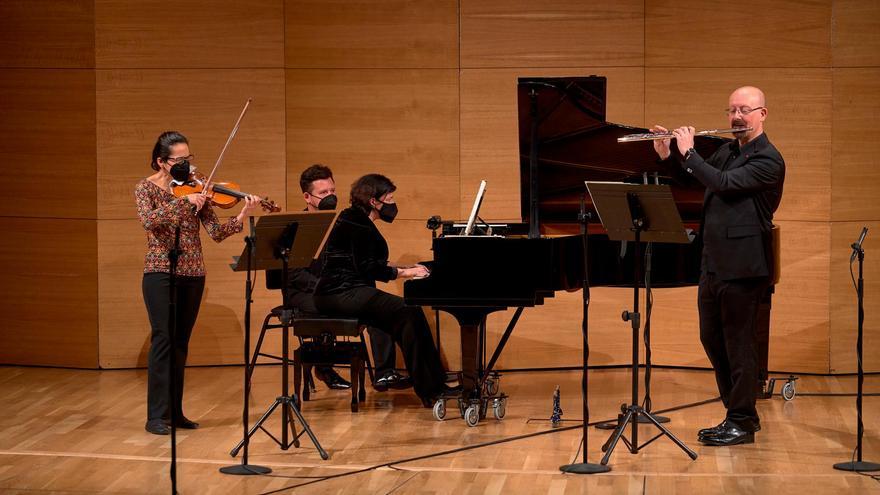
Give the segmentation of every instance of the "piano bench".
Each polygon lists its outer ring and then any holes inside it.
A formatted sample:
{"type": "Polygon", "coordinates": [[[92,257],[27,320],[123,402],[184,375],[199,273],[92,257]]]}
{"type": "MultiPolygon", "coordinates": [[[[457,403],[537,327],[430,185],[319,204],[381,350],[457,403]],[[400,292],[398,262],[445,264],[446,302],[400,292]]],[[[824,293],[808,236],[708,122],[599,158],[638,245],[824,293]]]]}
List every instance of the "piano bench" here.
{"type": "Polygon", "coordinates": [[[304,386],[300,395],[303,373],[309,377],[314,366],[330,366],[338,364],[348,364],[351,368],[351,412],[358,412],[358,402],[365,402],[365,370],[369,368],[372,383],[372,370],[369,363],[369,358],[363,332],[367,326],[356,319],[311,315],[295,315],[292,320],[293,334],[300,339],[300,347],[294,351],[293,361],[294,371],[294,393],[304,401],[310,400],[309,386],[304,386]],[[339,338],[357,338],[357,340],[343,340],[339,338]]]}

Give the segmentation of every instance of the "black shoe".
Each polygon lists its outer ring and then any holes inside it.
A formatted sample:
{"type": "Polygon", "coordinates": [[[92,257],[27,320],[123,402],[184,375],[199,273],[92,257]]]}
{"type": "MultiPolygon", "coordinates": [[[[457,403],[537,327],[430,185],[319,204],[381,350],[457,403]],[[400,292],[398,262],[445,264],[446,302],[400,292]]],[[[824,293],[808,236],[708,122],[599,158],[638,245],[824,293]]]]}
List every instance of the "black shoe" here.
{"type": "Polygon", "coordinates": [[[719,424],[713,427],[709,428],[705,428],[698,431],[698,439],[708,435],[713,435],[717,433],[725,428],[727,423],[726,419],[719,424]]]}
{"type": "Polygon", "coordinates": [[[388,386],[393,389],[400,390],[409,388],[413,387],[413,382],[411,377],[400,374],[396,372],[392,372],[388,386]]]}
{"type": "MultiPolygon", "coordinates": [[[[709,437],[713,436],[717,434],[728,427],[728,425],[735,424],[726,419],[724,421],[715,427],[702,429],[698,433],[698,439],[702,439],[704,437],[709,437]]],[[[757,432],[761,430],[760,424],[756,423],[751,429],[740,428],[746,431],[757,432]]]]}
{"type": "Polygon", "coordinates": [[[730,421],[724,421],[724,427],[718,430],[713,434],[709,434],[699,437],[699,441],[705,445],[714,446],[729,446],[741,444],[747,444],[754,443],[755,439],[755,435],[754,431],[749,431],[742,429],[737,425],[730,421]]]}
{"type": "Polygon", "coordinates": [[[385,374],[381,377],[375,380],[373,384],[374,389],[380,392],[383,392],[389,389],[404,389],[412,387],[412,380],[410,377],[401,375],[395,371],[392,371],[385,374]]]}
{"type": "Polygon", "coordinates": [[[328,368],[324,370],[320,370],[316,369],[316,377],[325,383],[328,388],[332,390],[343,390],[351,388],[351,383],[342,377],[332,368],[328,368]]]}
{"type": "Polygon", "coordinates": [[[171,431],[170,427],[166,424],[164,420],[159,419],[157,420],[148,420],[145,425],[145,430],[150,433],[157,435],[169,435],[171,431]]]}
{"type": "Polygon", "coordinates": [[[451,386],[444,384],[440,390],[428,397],[420,397],[422,403],[425,408],[432,408],[436,401],[442,399],[450,399],[457,398],[461,395],[462,389],[461,385],[451,386]]]}
{"type": "Polygon", "coordinates": [[[199,429],[199,423],[190,420],[184,416],[180,416],[177,421],[176,427],[183,429],[199,429]]]}

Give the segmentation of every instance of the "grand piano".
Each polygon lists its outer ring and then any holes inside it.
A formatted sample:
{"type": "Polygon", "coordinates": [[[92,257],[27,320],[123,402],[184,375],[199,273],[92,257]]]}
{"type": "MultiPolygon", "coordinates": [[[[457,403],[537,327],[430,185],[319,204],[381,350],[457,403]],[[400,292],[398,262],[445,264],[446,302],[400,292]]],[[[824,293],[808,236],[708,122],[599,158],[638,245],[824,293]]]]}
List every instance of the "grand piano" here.
{"type": "MultiPolygon", "coordinates": [[[[594,220],[588,222],[588,286],[631,286],[633,282],[632,250],[623,243],[608,240],[585,190],[584,180],[669,184],[685,225],[698,232],[704,187],[677,167],[667,167],[657,160],[651,141],[618,144],[616,138],[648,130],[605,121],[606,79],[600,76],[563,78],[519,78],[518,88],[522,225],[506,225],[507,237],[442,235],[433,239],[430,277],[406,282],[403,287],[406,304],[427,306],[453,314],[461,327],[462,391],[458,399],[459,411],[469,426],[475,426],[491,407],[499,420],[505,413],[506,395],[500,393],[494,366],[524,308],[538,306],[557,291],[584,288],[584,241],[580,211],[582,201],[594,220]],[[485,318],[491,313],[509,308],[518,308],[489,361],[485,362],[485,318]]],[[[688,245],[654,245],[653,287],[695,285],[699,279],[700,249],[698,240],[688,245]]],[[[726,139],[698,135],[695,146],[702,156],[710,156],[726,139]]],[[[434,414],[437,419],[445,417],[445,399],[435,403],[434,414]]],[[[448,223],[443,225],[443,234],[455,234],[454,227],[448,223]]]]}

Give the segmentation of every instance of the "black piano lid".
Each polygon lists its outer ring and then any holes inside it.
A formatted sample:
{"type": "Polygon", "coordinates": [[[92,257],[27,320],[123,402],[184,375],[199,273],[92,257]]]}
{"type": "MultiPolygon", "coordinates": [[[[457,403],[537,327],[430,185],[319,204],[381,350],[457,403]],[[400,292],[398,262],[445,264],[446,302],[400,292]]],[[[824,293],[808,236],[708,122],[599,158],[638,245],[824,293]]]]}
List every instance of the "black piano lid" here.
{"type": "MultiPolygon", "coordinates": [[[[658,173],[661,183],[670,184],[684,223],[694,225],[699,222],[704,189],[702,185],[678,166],[666,167],[659,163],[651,141],[617,143],[617,138],[628,134],[649,132],[648,129],[607,122],[605,118],[606,78],[598,76],[551,78],[518,78],[518,97],[521,179],[521,212],[524,223],[530,219],[530,160],[532,123],[531,92],[536,92],[537,110],[538,179],[539,219],[543,229],[559,232],[558,224],[570,224],[573,230],[577,224],[577,214],[581,198],[585,191],[584,180],[642,183],[644,173],[658,173]]],[[[696,136],[695,147],[701,156],[707,157],[729,139],[711,136],[696,136]]],[[[587,209],[594,210],[587,195],[587,209]]]]}

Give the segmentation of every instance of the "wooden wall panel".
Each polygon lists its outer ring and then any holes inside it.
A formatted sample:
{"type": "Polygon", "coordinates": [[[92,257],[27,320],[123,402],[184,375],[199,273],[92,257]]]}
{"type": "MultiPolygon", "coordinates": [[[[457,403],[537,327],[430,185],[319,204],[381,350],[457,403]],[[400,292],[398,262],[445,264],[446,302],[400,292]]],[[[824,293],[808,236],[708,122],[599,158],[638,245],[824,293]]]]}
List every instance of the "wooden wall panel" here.
{"type": "MultiPolygon", "coordinates": [[[[830,371],[834,373],[852,373],[857,371],[857,358],[856,349],[858,314],[857,309],[857,295],[850,273],[849,259],[852,251],[850,245],[856,242],[863,226],[868,227],[869,231],[863,244],[865,255],[863,270],[865,293],[863,305],[865,312],[863,344],[863,366],[866,372],[880,372],[880,326],[877,315],[880,307],[880,265],[877,246],[880,246],[877,235],[880,230],[880,221],[872,220],[863,222],[835,222],[831,224],[830,303],[831,334],[830,371]]],[[[858,280],[858,259],[852,264],[853,277],[858,280]]]]}
{"type": "Polygon", "coordinates": [[[461,195],[459,216],[467,215],[481,179],[488,180],[488,191],[481,208],[481,217],[494,220],[515,220],[520,218],[520,166],[518,132],[517,77],[553,77],[599,75],[607,77],[607,119],[612,122],[640,126],[644,120],[644,74],[642,68],[594,68],[541,69],[466,69],[461,72],[461,195]]]}
{"type": "Polygon", "coordinates": [[[833,66],[838,67],[875,67],[880,66],[880,3],[875,1],[855,0],[833,0],[833,19],[832,44],[833,66]]]}
{"type": "Polygon", "coordinates": [[[830,216],[832,82],[830,69],[754,69],[746,72],[736,69],[646,69],[646,120],[649,125],[658,124],[670,127],[690,124],[699,129],[723,128],[729,125],[724,113],[730,92],[743,85],[756,85],[765,92],[769,112],[765,125],[765,131],[786,160],[786,174],[783,199],[776,216],[779,220],[829,220],[830,216]]]}
{"type": "Polygon", "coordinates": [[[94,72],[90,70],[0,69],[0,100],[3,108],[0,119],[0,181],[15,189],[15,199],[5,202],[0,208],[1,216],[72,218],[96,218],[95,191],[95,91],[94,72]]]}
{"type": "Polygon", "coordinates": [[[0,67],[33,68],[90,68],[95,66],[95,47],[94,0],[4,0],[0,5],[0,67]]]}
{"type": "Polygon", "coordinates": [[[831,226],[826,222],[783,221],[776,222],[781,227],[781,258],[782,268],[781,279],[772,300],[770,355],[770,369],[826,373],[829,369],[829,277],[831,226]]]}
{"type": "Polygon", "coordinates": [[[636,0],[591,2],[588,6],[576,0],[534,2],[526,0],[462,0],[461,5],[461,66],[467,68],[511,67],[644,66],[644,2],[636,0]]]}
{"type": "Polygon", "coordinates": [[[26,218],[0,218],[0,229],[4,234],[4,242],[0,244],[0,255],[6,262],[0,276],[3,323],[0,327],[0,363],[94,368],[97,364],[97,271],[96,224],[95,220],[26,218]]]}
{"type": "Polygon", "coordinates": [[[772,68],[795,67],[829,67],[831,62],[831,0],[804,1],[790,0],[771,2],[749,0],[708,5],[699,0],[672,1],[668,0],[651,0],[646,2],[645,27],[645,65],[649,67],[765,67],[772,68]]]}
{"type": "Polygon", "coordinates": [[[216,178],[238,183],[243,191],[273,198],[283,209],[285,172],[284,135],[284,75],[281,69],[259,70],[99,70],[97,74],[98,208],[100,219],[136,218],[133,190],[139,180],[153,173],[149,166],[153,146],[158,136],[166,130],[178,130],[189,138],[191,151],[197,158],[193,161],[204,174],[210,172],[247,98],[253,98],[253,102],[225,156],[216,178]]]}
{"type": "Polygon", "coordinates": [[[458,66],[458,2],[454,0],[419,2],[396,0],[379,2],[360,0],[287,0],[285,4],[286,54],[285,66],[291,68],[454,68],[458,66]]]}
{"type": "Polygon", "coordinates": [[[877,185],[880,180],[880,163],[872,146],[865,144],[874,142],[877,117],[880,112],[880,68],[844,68],[834,70],[834,109],[832,121],[833,137],[832,184],[833,182],[831,211],[833,221],[880,220],[880,204],[877,200],[877,185]]]}
{"type": "Polygon", "coordinates": [[[400,208],[400,218],[425,220],[432,215],[450,217],[458,215],[459,178],[458,159],[458,94],[457,71],[453,70],[287,70],[287,188],[292,210],[301,208],[299,177],[302,170],[312,163],[322,163],[334,169],[341,205],[347,205],[351,183],[364,174],[374,172],[385,174],[399,187],[395,196],[400,208]]]}
{"type": "Polygon", "coordinates": [[[184,1],[152,0],[133,2],[122,0],[95,0],[95,47],[97,68],[152,68],[173,69],[206,68],[277,68],[283,65],[284,35],[283,0],[255,0],[244,2],[229,0],[188,0],[184,1]]]}
{"type": "MultiPolygon", "coordinates": [[[[139,221],[132,220],[103,220],[98,222],[98,282],[97,295],[100,324],[100,367],[107,368],[146,367],[150,339],[150,327],[142,296],[143,257],[146,250],[146,235],[139,221]]],[[[202,240],[207,270],[206,287],[200,311],[191,342],[188,364],[195,365],[218,364],[240,364],[242,359],[245,273],[230,270],[231,257],[242,254],[245,234],[234,235],[217,245],[203,231],[202,240]]],[[[256,342],[262,320],[271,308],[281,303],[280,291],[266,291],[263,271],[256,275],[252,312],[252,342],[256,342]]],[[[270,352],[278,349],[277,339],[272,337],[267,348],[270,352]]],[[[238,207],[227,214],[218,213],[222,220],[238,212],[238,207]]]]}

